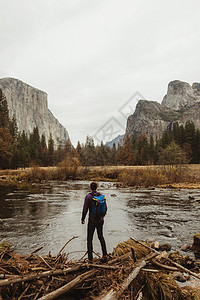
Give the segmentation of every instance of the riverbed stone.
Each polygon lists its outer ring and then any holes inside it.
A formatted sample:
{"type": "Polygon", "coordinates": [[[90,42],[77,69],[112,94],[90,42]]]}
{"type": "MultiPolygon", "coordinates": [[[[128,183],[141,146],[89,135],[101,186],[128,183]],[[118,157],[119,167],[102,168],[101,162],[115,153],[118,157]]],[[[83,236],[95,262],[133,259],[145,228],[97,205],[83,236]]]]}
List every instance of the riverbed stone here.
{"type": "Polygon", "coordinates": [[[162,244],[159,246],[159,250],[164,251],[170,251],[171,249],[171,245],[168,243],[164,243],[166,244],[162,244]]]}
{"type": "Polygon", "coordinates": [[[156,241],[151,244],[151,248],[158,250],[159,250],[159,241],[156,241]]]}
{"type": "Polygon", "coordinates": [[[155,238],[150,238],[146,240],[146,242],[149,246],[150,245],[154,242],[155,242],[155,238]]]}
{"type": "Polygon", "coordinates": [[[194,239],[193,246],[196,247],[200,247],[200,233],[196,233],[193,237],[194,239]]]}
{"type": "Polygon", "coordinates": [[[181,282],[186,282],[187,279],[186,278],[183,274],[184,273],[178,272],[174,272],[173,274],[173,278],[178,281],[181,282]]]}
{"type": "Polygon", "coordinates": [[[183,251],[187,251],[188,250],[190,246],[186,243],[181,247],[182,252],[183,251]]]}

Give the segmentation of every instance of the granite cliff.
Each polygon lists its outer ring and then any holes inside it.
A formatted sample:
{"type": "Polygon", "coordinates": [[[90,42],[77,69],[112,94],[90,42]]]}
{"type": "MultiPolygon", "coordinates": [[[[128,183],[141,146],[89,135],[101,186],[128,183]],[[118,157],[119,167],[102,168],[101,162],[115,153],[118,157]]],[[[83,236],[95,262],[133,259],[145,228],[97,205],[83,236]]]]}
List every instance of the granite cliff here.
{"type": "Polygon", "coordinates": [[[177,122],[180,124],[185,124],[189,120],[193,121],[196,127],[200,129],[200,83],[193,83],[191,87],[187,82],[184,82],[176,80],[169,83],[167,93],[164,97],[161,104],[155,101],[141,100],[137,103],[135,111],[132,115],[128,117],[126,129],[126,134],[132,135],[145,133],[149,138],[152,133],[154,139],[162,137],[162,132],[169,128],[173,122],[177,122]]]}
{"type": "Polygon", "coordinates": [[[19,131],[24,131],[28,134],[33,131],[33,128],[37,126],[39,130],[40,135],[45,134],[47,141],[52,133],[56,148],[60,142],[64,143],[69,137],[68,133],[64,126],[60,124],[58,120],[54,116],[48,108],[47,93],[43,91],[37,89],[19,80],[12,78],[2,78],[0,81],[0,87],[5,95],[8,103],[9,112],[11,119],[15,115],[19,131]]]}

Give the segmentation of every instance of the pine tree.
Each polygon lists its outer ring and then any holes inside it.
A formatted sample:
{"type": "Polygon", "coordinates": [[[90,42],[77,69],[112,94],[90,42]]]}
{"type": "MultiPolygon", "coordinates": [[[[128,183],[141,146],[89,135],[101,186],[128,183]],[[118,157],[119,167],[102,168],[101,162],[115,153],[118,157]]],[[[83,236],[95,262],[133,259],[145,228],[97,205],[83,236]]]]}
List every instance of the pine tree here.
{"type": "Polygon", "coordinates": [[[159,155],[159,162],[160,164],[171,165],[175,165],[184,164],[188,162],[188,161],[186,157],[186,153],[182,150],[180,146],[173,141],[164,149],[161,149],[159,155]]]}
{"type": "Polygon", "coordinates": [[[4,128],[8,128],[9,126],[10,119],[9,118],[9,112],[6,98],[1,89],[0,90],[0,127],[4,128]]]}
{"type": "Polygon", "coordinates": [[[155,149],[153,136],[151,133],[150,137],[149,146],[149,161],[151,164],[155,164],[156,158],[156,151],[155,149]]]}
{"type": "Polygon", "coordinates": [[[12,137],[10,133],[10,129],[9,126],[10,122],[9,115],[8,107],[6,98],[2,92],[1,88],[0,91],[0,168],[9,168],[10,160],[12,156],[12,137]]]}
{"type": "Polygon", "coordinates": [[[40,156],[39,158],[41,162],[41,165],[46,167],[47,165],[48,167],[48,151],[47,147],[45,134],[43,133],[40,140],[40,156]]]}
{"type": "Polygon", "coordinates": [[[83,147],[81,145],[79,141],[78,141],[76,149],[76,155],[79,160],[82,165],[83,163],[83,147]]]}
{"type": "Polygon", "coordinates": [[[12,119],[9,123],[10,132],[12,137],[12,143],[15,144],[17,143],[18,133],[18,128],[16,118],[14,114],[12,119]]]}
{"type": "Polygon", "coordinates": [[[34,127],[33,131],[30,135],[30,140],[29,138],[30,144],[29,143],[30,151],[30,155],[32,163],[32,164],[41,165],[41,159],[40,161],[41,153],[41,148],[39,132],[38,127],[34,127]]]}
{"type": "Polygon", "coordinates": [[[52,136],[52,135],[51,133],[48,141],[48,159],[47,161],[49,166],[53,166],[54,164],[54,142],[52,136]]]}
{"type": "Polygon", "coordinates": [[[117,151],[115,143],[113,143],[113,146],[110,153],[110,164],[113,165],[117,165],[117,151]]]}
{"type": "Polygon", "coordinates": [[[90,166],[95,165],[97,164],[96,149],[94,145],[94,141],[93,138],[88,135],[87,134],[86,141],[83,151],[83,162],[85,166],[90,166]]]}

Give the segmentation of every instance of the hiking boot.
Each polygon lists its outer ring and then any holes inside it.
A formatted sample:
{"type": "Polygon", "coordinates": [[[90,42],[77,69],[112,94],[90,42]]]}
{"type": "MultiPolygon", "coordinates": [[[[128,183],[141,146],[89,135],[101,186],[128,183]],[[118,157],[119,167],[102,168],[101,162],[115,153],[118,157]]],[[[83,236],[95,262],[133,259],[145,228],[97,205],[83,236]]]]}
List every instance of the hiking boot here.
{"type": "Polygon", "coordinates": [[[107,262],[107,256],[103,256],[100,260],[100,262],[104,263],[107,262]]]}
{"type": "Polygon", "coordinates": [[[93,259],[89,260],[91,259],[86,259],[85,262],[89,264],[92,264],[93,263],[93,259]]]}

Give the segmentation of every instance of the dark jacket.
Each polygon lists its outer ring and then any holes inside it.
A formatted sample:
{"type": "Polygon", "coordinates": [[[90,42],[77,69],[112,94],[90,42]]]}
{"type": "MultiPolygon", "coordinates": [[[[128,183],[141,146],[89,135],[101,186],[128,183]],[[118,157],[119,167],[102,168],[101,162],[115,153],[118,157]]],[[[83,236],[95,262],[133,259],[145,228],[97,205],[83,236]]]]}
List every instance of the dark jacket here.
{"type": "Polygon", "coordinates": [[[81,221],[84,221],[88,211],[89,209],[89,221],[103,221],[104,217],[100,217],[98,220],[94,217],[92,215],[92,200],[93,196],[91,195],[97,196],[102,195],[96,191],[92,191],[92,194],[90,193],[86,195],[84,203],[82,212],[82,216],[81,221]]]}

